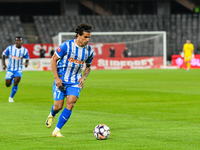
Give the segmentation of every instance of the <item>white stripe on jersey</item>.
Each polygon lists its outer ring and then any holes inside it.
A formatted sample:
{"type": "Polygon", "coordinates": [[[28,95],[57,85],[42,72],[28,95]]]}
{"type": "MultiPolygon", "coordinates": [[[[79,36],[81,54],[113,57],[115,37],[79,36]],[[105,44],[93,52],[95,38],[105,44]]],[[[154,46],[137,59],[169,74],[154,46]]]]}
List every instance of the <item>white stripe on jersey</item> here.
{"type": "MultiPolygon", "coordinates": [[[[68,66],[64,79],[67,83],[69,81],[70,73],[71,75],[71,70],[73,66],[74,63],[69,61],[68,62],[68,66]]],[[[72,49],[70,57],[73,58],[75,58],[76,54],[76,47],[75,42],[70,43],[72,44],[71,47],[72,49]]],[[[71,78],[71,82],[74,83],[75,83],[75,79],[73,78],[71,78]]],[[[75,70],[76,67],[75,67],[72,73],[72,76],[74,74],[75,70]]],[[[79,49],[78,52],[79,54],[79,49]]]]}
{"type": "MultiPolygon", "coordinates": [[[[64,78],[65,81],[68,82],[68,78],[70,74],[71,67],[67,67],[67,68],[64,78]]],[[[67,63],[65,62],[69,60],[67,60],[68,56],[69,55],[65,55],[64,58],[65,59],[63,65],[64,65],[67,63]]],[[[70,47],[69,49],[70,46],[68,41],[67,44],[67,54],[69,53],[70,47]]],[[[69,62],[68,61],[68,66],[72,66],[72,64],[73,63],[69,62]]],[[[72,48],[72,53],[74,50],[73,49],[73,45],[72,48]]]]}
{"type": "MultiPolygon", "coordinates": [[[[18,70],[19,66],[19,60],[15,59],[14,68],[15,71],[18,70]]],[[[16,51],[14,56],[18,57],[19,55],[20,50],[18,50],[16,51]]]]}
{"type": "MultiPolygon", "coordinates": [[[[64,69],[67,59],[67,57],[69,56],[65,55],[63,59],[64,59],[63,63],[63,67],[64,69]]],[[[67,53],[69,53],[69,43],[68,42],[64,44],[67,44],[67,53]]],[[[64,71],[64,70],[63,69],[63,71],[64,71]]]]}
{"type": "Polygon", "coordinates": [[[15,62],[15,59],[12,59],[13,54],[14,56],[15,51],[13,47],[15,46],[12,46],[11,49],[11,57],[10,55],[11,63],[11,70],[15,71],[14,70],[15,62]]]}

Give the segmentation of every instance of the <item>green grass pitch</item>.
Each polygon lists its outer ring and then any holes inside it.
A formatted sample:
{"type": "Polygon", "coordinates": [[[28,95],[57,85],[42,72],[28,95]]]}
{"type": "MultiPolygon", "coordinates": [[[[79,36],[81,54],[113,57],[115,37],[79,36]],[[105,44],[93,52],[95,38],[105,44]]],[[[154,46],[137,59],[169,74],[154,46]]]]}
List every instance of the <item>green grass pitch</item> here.
{"type": "Polygon", "coordinates": [[[65,138],[57,138],[50,136],[56,125],[60,112],[56,117],[53,125],[49,130],[45,125],[45,121],[50,111],[53,101],[52,86],[53,80],[53,76],[52,72],[23,72],[23,76],[19,85],[18,91],[14,98],[15,103],[9,103],[8,98],[11,91],[11,87],[7,88],[5,85],[5,72],[0,72],[0,136],[0,150],[44,150],[48,149],[61,150],[63,149],[68,150],[200,150],[200,70],[194,69],[188,72],[182,69],[176,70],[165,70],[151,69],[149,70],[93,70],[90,74],[85,82],[84,88],[81,92],[80,97],[73,110],[70,118],[61,131],[65,138]],[[106,124],[110,127],[111,133],[110,138],[106,140],[96,140],[93,135],[93,128],[100,123],[106,124]]]}

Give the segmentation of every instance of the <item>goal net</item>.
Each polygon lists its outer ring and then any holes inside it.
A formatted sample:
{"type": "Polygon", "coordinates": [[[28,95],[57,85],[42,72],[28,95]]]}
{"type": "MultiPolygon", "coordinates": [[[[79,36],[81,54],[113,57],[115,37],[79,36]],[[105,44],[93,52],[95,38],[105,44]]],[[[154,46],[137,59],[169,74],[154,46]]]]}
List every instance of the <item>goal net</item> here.
{"type": "MultiPolygon", "coordinates": [[[[137,67],[138,63],[151,63],[150,65],[154,64],[154,66],[148,67],[145,68],[166,68],[167,57],[166,42],[166,32],[164,31],[157,31],[159,32],[152,31],[149,31],[145,32],[92,32],[91,34],[91,38],[89,42],[89,44],[94,50],[94,58],[108,58],[110,57],[109,50],[111,46],[114,46],[115,52],[114,58],[112,58],[113,62],[115,57],[119,62],[120,59],[127,59],[132,60],[132,62],[128,62],[133,66],[129,68],[139,68],[141,67],[137,67]],[[123,52],[125,48],[126,46],[128,50],[128,57],[124,58],[123,52]],[[149,61],[143,61],[143,62],[140,60],[145,60],[150,60],[149,61]],[[140,61],[134,61],[138,58],[140,61]],[[155,61],[150,61],[151,60],[153,60],[155,61]]],[[[53,43],[55,48],[59,46],[62,42],[73,39],[77,38],[75,37],[75,33],[69,32],[60,32],[59,34],[53,37],[53,43]]]]}

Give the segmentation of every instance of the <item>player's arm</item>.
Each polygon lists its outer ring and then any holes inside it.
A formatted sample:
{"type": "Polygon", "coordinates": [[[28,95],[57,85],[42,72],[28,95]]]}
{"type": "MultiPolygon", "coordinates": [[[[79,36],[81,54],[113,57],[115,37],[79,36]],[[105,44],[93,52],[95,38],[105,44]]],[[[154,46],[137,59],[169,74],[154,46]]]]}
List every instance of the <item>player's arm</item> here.
{"type": "Polygon", "coordinates": [[[91,66],[93,59],[93,54],[94,56],[93,51],[91,48],[91,54],[87,60],[85,61],[86,67],[83,73],[83,76],[78,80],[79,84],[78,86],[82,89],[83,87],[84,82],[89,74],[91,70],[91,66]]]}
{"type": "Polygon", "coordinates": [[[184,58],[185,49],[184,51],[184,48],[181,54],[181,57],[184,58]]]}
{"type": "Polygon", "coordinates": [[[28,67],[29,59],[26,59],[25,62],[24,66],[25,64],[25,67],[28,67]]]}
{"type": "Polygon", "coordinates": [[[3,70],[6,70],[7,67],[5,61],[6,57],[3,53],[2,55],[2,60],[3,70]]]}
{"type": "Polygon", "coordinates": [[[79,83],[78,85],[82,90],[84,82],[89,74],[91,70],[91,64],[86,64],[86,67],[84,71],[83,75],[78,81],[79,83]]]}
{"type": "Polygon", "coordinates": [[[57,61],[60,59],[56,54],[55,52],[51,59],[50,64],[51,62],[51,66],[55,81],[55,83],[57,87],[61,87],[62,85],[62,80],[59,78],[57,70],[57,61]]]}
{"type": "Polygon", "coordinates": [[[181,52],[181,57],[183,58],[185,54],[185,45],[184,43],[182,54],[181,52]]]}
{"type": "Polygon", "coordinates": [[[194,50],[192,50],[192,58],[194,58],[194,50]]]}
{"type": "Polygon", "coordinates": [[[185,51],[185,50],[184,47],[182,52],[184,55],[185,51]]]}
{"type": "Polygon", "coordinates": [[[29,53],[27,49],[25,49],[25,54],[24,59],[25,57],[25,64],[24,62],[25,67],[28,67],[29,61],[29,53]]]}
{"type": "Polygon", "coordinates": [[[89,74],[91,70],[91,64],[86,64],[86,68],[85,69],[82,77],[85,79],[86,79],[89,74]]]}

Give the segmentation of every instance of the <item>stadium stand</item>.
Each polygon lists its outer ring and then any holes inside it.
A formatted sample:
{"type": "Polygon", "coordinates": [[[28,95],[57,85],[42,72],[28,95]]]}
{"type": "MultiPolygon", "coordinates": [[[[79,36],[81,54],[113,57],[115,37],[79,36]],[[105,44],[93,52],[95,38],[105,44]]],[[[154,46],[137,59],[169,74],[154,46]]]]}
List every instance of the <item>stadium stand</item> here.
{"type": "MultiPolygon", "coordinates": [[[[200,27],[200,20],[198,14],[179,14],[175,15],[164,15],[166,16],[160,15],[116,15],[104,16],[96,15],[74,16],[34,16],[35,25],[36,25],[39,36],[44,37],[50,37],[58,34],[58,32],[73,32],[77,24],[82,22],[86,22],[92,24],[95,32],[118,31],[167,31],[168,49],[168,53],[169,57],[173,54],[178,54],[182,51],[182,47],[187,38],[190,38],[195,46],[195,53],[200,53],[200,43],[196,42],[200,39],[200,33],[198,32],[200,27]]],[[[41,41],[44,43],[50,43],[53,41],[49,38],[45,38],[41,41]]],[[[94,38],[93,41],[96,42],[98,41],[101,42],[101,38],[94,38]]],[[[108,42],[113,40],[112,39],[108,39],[108,42]]],[[[148,47],[146,44],[144,47],[148,47]]]]}
{"type": "Polygon", "coordinates": [[[26,37],[24,36],[25,34],[24,30],[21,23],[19,16],[0,16],[0,42],[1,40],[0,46],[1,52],[8,46],[12,44],[13,42],[14,44],[14,40],[15,36],[19,36],[19,35],[23,37],[23,42],[26,43],[28,42],[26,37]]]}
{"type": "MultiPolygon", "coordinates": [[[[200,19],[199,14],[178,14],[176,15],[107,15],[109,16],[101,15],[87,15],[65,16],[34,16],[34,24],[36,28],[38,36],[40,39],[41,43],[52,43],[52,37],[56,35],[60,32],[74,32],[75,27],[79,24],[85,22],[93,25],[95,32],[120,31],[167,31],[167,49],[168,59],[170,59],[172,54],[178,54],[182,51],[182,47],[187,38],[190,38],[195,47],[195,54],[200,54],[200,43],[198,42],[200,39],[200,19]]],[[[18,16],[0,16],[0,32],[1,36],[0,37],[2,42],[0,45],[1,51],[13,42],[13,36],[19,35],[25,35],[23,27],[18,16]]],[[[145,54],[146,56],[152,47],[148,47],[148,41],[141,48],[145,49],[143,54],[136,54],[142,56],[145,54]]],[[[101,39],[106,37],[99,36],[91,39],[91,42],[101,42],[101,39]]],[[[124,40],[124,41],[128,40],[126,36],[123,36],[116,40],[124,40]]],[[[107,38],[107,42],[111,42],[117,39],[111,38],[107,38]]],[[[23,43],[28,43],[26,36],[24,37],[23,43]]]]}

